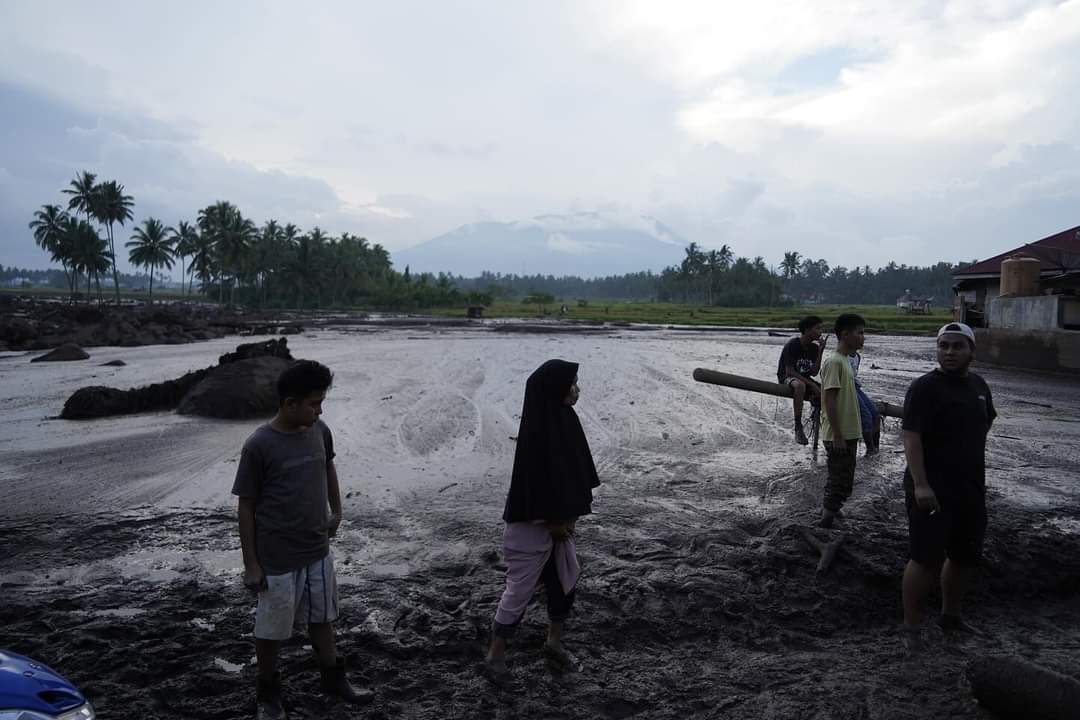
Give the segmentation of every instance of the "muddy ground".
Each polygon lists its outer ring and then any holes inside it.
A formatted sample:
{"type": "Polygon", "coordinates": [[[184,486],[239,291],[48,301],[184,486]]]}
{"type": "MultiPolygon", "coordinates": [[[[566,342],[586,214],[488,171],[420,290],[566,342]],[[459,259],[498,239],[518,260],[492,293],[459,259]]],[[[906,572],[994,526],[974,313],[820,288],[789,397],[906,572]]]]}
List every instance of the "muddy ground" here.
{"type": "MultiPolygon", "coordinates": [[[[882,456],[861,460],[844,530],[849,536],[830,573],[816,575],[817,554],[798,532],[817,515],[825,471],[789,440],[790,408],[773,399],[694,383],[689,372],[699,366],[769,377],[782,340],[758,336],[665,332],[594,336],[488,338],[462,331],[315,334],[289,343],[338,371],[325,418],[337,432],[347,520],[335,542],[343,609],[338,642],[356,677],[378,690],[376,704],[359,712],[326,701],[317,693],[317,672],[301,637],[285,649],[286,700],[294,718],[687,718],[985,718],[963,679],[967,662],[989,654],[1016,655],[1080,678],[1080,390],[1074,379],[983,368],[1001,415],[989,447],[990,521],[985,566],[968,603],[969,619],[992,636],[951,647],[931,632],[928,653],[907,659],[897,639],[900,576],[906,549],[898,428],[888,426],[882,456]],[[500,519],[524,377],[549,355],[582,361],[580,411],[604,482],[591,516],[578,524],[583,575],[566,642],[581,664],[577,673],[554,675],[539,656],[546,617],[539,596],[511,647],[512,688],[497,689],[477,672],[502,581],[500,519]]],[[[243,718],[253,713],[252,600],[240,586],[238,542],[227,487],[239,445],[251,426],[155,416],[94,426],[47,419],[77,370],[31,370],[16,355],[0,358],[0,409],[24,423],[0,442],[0,646],[44,660],[83,688],[106,718],[243,718]]],[[[872,337],[867,346],[863,381],[872,396],[899,402],[909,381],[932,366],[930,340],[872,337]]]]}

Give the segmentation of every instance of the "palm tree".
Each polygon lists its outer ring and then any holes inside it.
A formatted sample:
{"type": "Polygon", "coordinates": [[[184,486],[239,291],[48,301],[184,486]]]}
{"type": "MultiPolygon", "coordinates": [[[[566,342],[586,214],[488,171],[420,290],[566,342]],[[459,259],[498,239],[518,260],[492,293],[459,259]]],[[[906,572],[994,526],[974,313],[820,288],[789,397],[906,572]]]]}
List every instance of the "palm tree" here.
{"type": "Polygon", "coordinates": [[[696,242],[691,242],[685,249],[685,256],[680,266],[681,274],[683,275],[685,284],[684,302],[689,302],[689,290],[692,279],[699,276],[704,266],[705,257],[696,242]]]}
{"type": "Polygon", "coordinates": [[[802,259],[801,255],[798,251],[784,252],[784,258],[781,264],[782,274],[785,279],[790,279],[799,275],[802,259]]]}
{"type": "Polygon", "coordinates": [[[721,264],[721,256],[719,251],[714,249],[709,251],[706,255],[705,265],[708,271],[708,288],[707,305],[713,305],[713,293],[715,286],[717,272],[722,272],[723,268],[721,264]]]}
{"type": "Polygon", "coordinates": [[[186,294],[184,288],[184,280],[188,273],[185,267],[185,257],[195,254],[198,235],[197,231],[188,221],[180,221],[176,228],[166,228],[170,235],[169,239],[173,244],[174,254],[181,259],[181,287],[182,295],[186,294]]]}
{"type": "Polygon", "coordinates": [[[227,269],[232,271],[233,285],[231,291],[231,305],[235,300],[235,292],[246,255],[257,231],[253,223],[244,218],[237,207],[226,201],[220,201],[201,210],[197,221],[201,234],[211,240],[214,246],[219,286],[219,303],[223,303],[224,283],[224,274],[227,269]]]}
{"type": "Polygon", "coordinates": [[[85,170],[80,173],[69,183],[69,187],[61,191],[70,196],[68,209],[84,213],[88,224],[91,222],[91,218],[95,210],[97,201],[96,184],[96,175],[85,170]]]}
{"type": "Polygon", "coordinates": [[[33,221],[29,223],[29,227],[32,231],[36,244],[50,254],[51,261],[60,263],[68,280],[69,286],[74,294],[74,276],[69,273],[70,255],[65,234],[67,229],[65,224],[70,217],[59,206],[50,204],[35,212],[33,221]]]}
{"type": "Polygon", "coordinates": [[[722,270],[729,270],[734,260],[734,254],[730,247],[726,244],[723,244],[718,252],[720,266],[722,270]]]}
{"type": "Polygon", "coordinates": [[[331,305],[337,305],[339,301],[349,294],[349,289],[355,286],[355,281],[358,276],[362,266],[362,258],[360,248],[354,237],[346,231],[338,241],[331,240],[327,248],[328,254],[331,261],[330,267],[331,287],[331,305]]]}
{"type": "Polygon", "coordinates": [[[235,307],[236,292],[240,281],[241,273],[251,246],[258,234],[257,228],[251,220],[243,218],[238,209],[228,217],[217,246],[218,254],[223,266],[231,270],[232,282],[230,289],[230,307],[235,307]]]}
{"type": "Polygon", "coordinates": [[[144,222],[142,227],[137,227],[126,246],[130,249],[129,260],[133,265],[149,268],[150,274],[149,299],[152,304],[152,291],[154,275],[156,268],[161,267],[172,269],[174,259],[172,241],[166,236],[166,229],[160,221],[154,218],[147,218],[144,222]]]}
{"type": "MultiPolygon", "coordinates": [[[[224,235],[224,229],[229,217],[237,208],[227,201],[219,201],[199,211],[197,222],[201,236],[213,247],[215,255],[217,255],[224,235]]],[[[203,265],[206,270],[213,270],[218,280],[218,299],[219,305],[223,303],[224,284],[222,274],[224,269],[217,256],[203,265]]]]}
{"type": "Polygon", "coordinates": [[[113,230],[113,224],[118,223],[122,226],[129,220],[133,219],[132,211],[133,203],[132,196],[124,194],[124,186],[112,179],[96,186],[93,215],[105,226],[111,255],[116,303],[119,304],[119,276],[116,260],[115,244],[113,230]]]}
{"type": "Polygon", "coordinates": [[[316,307],[321,305],[320,271],[325,260],[329,265],[327,247],[328,235],[317,226],[311,232],[299,236],[292,251],[288,269],[297,290],[297,304],[300,309],[304,308],[306,300],[306,292],[308,288],[313,288],[316,293],[316,307]]]}
{"type": "Polygon", "coordinates": [[[192,278],[199,277],[201,284],[201,291],[204,295],[208,286],[216,273],[214,243],[211,237],[203,233],[197,233],[194,239],[194,243],[191,253],[192,258],[189,268],[192,278]]]}
{"type": "Polygon", "coordinates": [[[87,296],[89,300],[91,277],[98,278],[100,274],[108,271],[110,264],[109,252],[106,240],[100,237],[97,230],[86,221],[77,220],[69,217],[64,228],[74,273],[85,272],[87,281],[87,296]]]}
{"type": "Polygon", "coordinates": [[[276,220],[270,220],[265,223],[256,240],[251,255],[251,271],[256,280],[259,291],[259,305],[261,309],[265,304],[269,284],[270,276],[279,269],[282,261],[283,251],[283,230],[278,224],[276,220]]]}

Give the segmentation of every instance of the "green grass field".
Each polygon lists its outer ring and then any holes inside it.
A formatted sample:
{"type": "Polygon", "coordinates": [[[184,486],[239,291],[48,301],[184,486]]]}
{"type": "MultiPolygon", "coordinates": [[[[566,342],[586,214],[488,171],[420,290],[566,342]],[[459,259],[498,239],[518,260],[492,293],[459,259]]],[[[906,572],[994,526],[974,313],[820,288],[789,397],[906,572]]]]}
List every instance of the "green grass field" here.
{"type": "MultiPolygon", "coordinates": [[[[866,318],[868,331],[919,334],[932,332],[951,319],[951,312],[938,308],[928,315],[911,315],[898,312],[894,306],[857,305],[853,306],[827,305],[809,305],[775,308],[732,308],[660,303],[641,303],[597,300],[589,302],[586,307],[579,307],[576,302],[567,304],[567,319],[597,322],[622,322],[655,324],[706,325],[794,329],[802,317],[812,314],[823,318],[828,326],[842,312],[855,312],[866,318]]],[[[526,318],[539,316],[539,307],[518,302],[498,302],[485,309],[484,316],[490,318],[526,318]]],[[[464,308],[435,308],[428,313],[441,316],[464,316],[464,308]]],[[[550,318],[557,318],[560,304],[545,307],[550,318]]]]}

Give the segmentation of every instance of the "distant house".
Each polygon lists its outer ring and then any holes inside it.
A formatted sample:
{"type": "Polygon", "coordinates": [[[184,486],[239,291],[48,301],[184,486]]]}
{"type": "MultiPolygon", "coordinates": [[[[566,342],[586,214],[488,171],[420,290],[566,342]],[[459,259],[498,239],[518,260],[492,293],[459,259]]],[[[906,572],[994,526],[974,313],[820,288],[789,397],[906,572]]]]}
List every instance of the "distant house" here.
{"type": "Polygon", "coordinates": [[[897,299],[896,306],[898,311],[910,314],[929,314],[933,303],[933,297],[921,297],[912,295],[908,289],[904,295],[897,299]]]}
{"type": "Polygon", "coordinates": [[[31,280],[27,278],[22,277],[18,277],[7,281],[7,285],[12,288],[16,288],[31,287],[33,284],[31,280]]]}
{"type": "Polygon", "coordinates": [[[986,315],[993,300],[1001,295],[1002,262],[1011,257],[1026,257],[1040,260],[1039,284],[1040,294],[1061,295],[1076,295],[1080,289],[1080,225],[1042,239],[999,254],[957,271],[953,276],[956,297],[955,312],[958,318],[973,326],[987,326],[986,315]]]}
{"type": "Polygon", "coordinates": [[[958,271],[953,275],[955,296],[954,317],[976,328],[978,356],[980,360],[1035,369],[1080,372],[1080,225],[999,254],[958,271]],[[1003,263],[1006,269],[1003,283],[1003,263]]]}

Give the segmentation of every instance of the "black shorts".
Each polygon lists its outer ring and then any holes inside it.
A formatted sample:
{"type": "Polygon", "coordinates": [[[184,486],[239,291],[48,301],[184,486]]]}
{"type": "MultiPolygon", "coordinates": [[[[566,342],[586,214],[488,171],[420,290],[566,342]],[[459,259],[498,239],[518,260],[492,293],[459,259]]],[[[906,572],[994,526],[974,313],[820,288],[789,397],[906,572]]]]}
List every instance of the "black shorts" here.
{"type": "Polygon", "coordinates": [[[917,507],[912,491],[906,493],[906,502],[909,524],[909,557],[919,564],[930,567],[937,567],[947,558],[961,566],[976,566],[981,559],[987,521],[985,497],[982,493],[967,493],[961,496],[945,498],[939,496],[940,509],[932,514],[917,507]]]}

